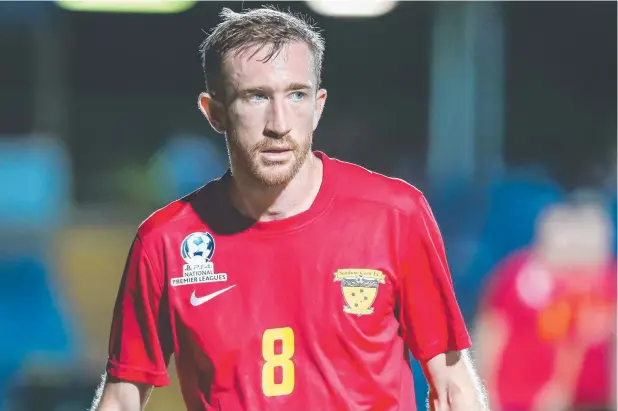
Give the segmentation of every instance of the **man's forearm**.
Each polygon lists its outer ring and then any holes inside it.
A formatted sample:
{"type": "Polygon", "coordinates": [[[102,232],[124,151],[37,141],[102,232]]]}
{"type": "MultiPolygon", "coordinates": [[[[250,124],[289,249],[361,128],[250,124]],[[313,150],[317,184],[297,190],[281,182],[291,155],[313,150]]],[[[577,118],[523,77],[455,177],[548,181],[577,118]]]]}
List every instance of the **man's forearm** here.
{"type": "Polygon", "coordinates": [[[100,384],[96,391],[90,411],[143,411],[152,391],[152,386],[117,380],[104,374],[100,384]]]}
{"type": "Polygon", "coordinates": [[[425,372],[430,383],[429,406],[431,411],[489,411],[487,397],[485,388],[475,369],[469,350],[458,352],[449,352],[441,355],[431,360],[427,363],[425,372]]]}

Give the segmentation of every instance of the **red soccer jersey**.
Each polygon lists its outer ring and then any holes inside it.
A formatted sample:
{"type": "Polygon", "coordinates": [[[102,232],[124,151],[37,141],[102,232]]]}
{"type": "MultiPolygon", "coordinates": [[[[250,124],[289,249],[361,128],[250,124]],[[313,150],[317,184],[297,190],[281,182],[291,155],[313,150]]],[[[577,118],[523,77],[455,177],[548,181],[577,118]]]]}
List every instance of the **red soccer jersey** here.
{"type": "Polygon", "coordinates": [[[612,335],[615,322],[615,264],[611,261],[602,273],[573,272],[569,275],[557,275],[556,271],[531,258],[530,250],[522,250],[508,257],[494,274],[481,308],[499,311],[508,323],[510,330],[508,340],[501,357],[497,374],[497,398],[502,408],[508,410],[519,410],[532,409],[533,403],[539,392],[552,377],[555,368],[556,346],[569,339],[585,338],[592,341],[585,354],[573,396],[574,406],[604,406],[611,403],[611,353],[615,344],[612,335]],[[587,284],[587,291],[583,293],[564,292],[568,287],[567,280],[587,284]]]}
{"type": "Polygon", "coordinates": [[[441,237],[427,202],[419,191],[402,181],[388,178],[317,153],[324,165],[324,176],[318,195],[309,210],[286,219],[267,222],[248,221],[229,205],[227,193],[229,174],[156,212],[140,226],[126,265],[114,313],[107,373],[120,379],[160,386],[168,384],[167,363],[173,353],[184,400],[189,411],[266,410],[380,410],[412,411],[416,410],[411,371],[407,359],[407,346],[420,362],[445,351],[467,349],[471,343],[454,295],[441,237]]]}

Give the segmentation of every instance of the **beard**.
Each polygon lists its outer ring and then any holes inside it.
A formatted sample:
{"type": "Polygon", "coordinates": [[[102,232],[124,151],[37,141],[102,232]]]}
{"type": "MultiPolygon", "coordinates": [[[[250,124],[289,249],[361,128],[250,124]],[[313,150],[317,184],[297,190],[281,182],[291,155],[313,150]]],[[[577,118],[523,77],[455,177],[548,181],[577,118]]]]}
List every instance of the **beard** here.
{"type": "Polygon", "coordinates": [[[312,134],[303,139],[300,144],[294,141],[288,136],[278,139],[266,137],[256,144],[251,146],[243,143],[233,136],[229,135],[227,140],[228,152],[230,159],[233,174],[238,171],[250,178],[256,183],[266,187],[274,187],[287,185],[291,181],[301,168],[311,151],[312,134]],[[290,150],[292,154],[292,160],[272,161],[265,158],[260,154],[268,149],[284,147],[290,150]]]}

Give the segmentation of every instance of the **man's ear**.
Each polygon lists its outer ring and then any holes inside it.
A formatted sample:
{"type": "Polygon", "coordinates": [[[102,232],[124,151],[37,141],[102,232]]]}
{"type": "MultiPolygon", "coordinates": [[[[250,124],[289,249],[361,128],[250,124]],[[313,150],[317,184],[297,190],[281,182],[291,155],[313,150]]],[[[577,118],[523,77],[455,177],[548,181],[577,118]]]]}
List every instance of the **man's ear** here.
{"type": "Polygon", "coordinates": [[[321,118],[327,97],[327,93],[326,89],[319,89],[316,94],[316,99],[315,103],[316,105],[316,112],[314,118],[313,127],[314,131],[315,131],[321,118]]]}
{"type": "Polygon", "coordinates": [[[227,122],[224,106],[209,93],[204,92],[199,95],[198,104],[200,110],[208,120],[212,128],[218,133],[225,134],[226,130],[227,122]]]}

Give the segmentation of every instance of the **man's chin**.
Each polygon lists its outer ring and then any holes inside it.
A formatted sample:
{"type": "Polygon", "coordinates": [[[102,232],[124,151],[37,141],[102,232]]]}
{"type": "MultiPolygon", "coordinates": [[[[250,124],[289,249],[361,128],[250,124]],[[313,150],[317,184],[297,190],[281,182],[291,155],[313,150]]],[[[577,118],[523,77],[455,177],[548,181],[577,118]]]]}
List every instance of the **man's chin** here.
{"type": "Polygon", "coordinates": [[[299,156],[297,152],[296,154],[287,158],[271,158],[259,155],[252,160],[250,169],[255,181],[260,184],[267,187],[274,187],[287,185],[293,179],[300,169],[307,156],[299,156]]]}
{"type": "Polygon", "coordinates": [[[269,187],[273,187],[282,186],[288,184],[293,178],[296,173],[294,169],[288,166],[271,166],[266,169],[262,169],[258,170],[255,174],[256,179],[262,184],[269,187]],[[273,168],[281,168],[280,170],[276,170],[273,168]]]}

